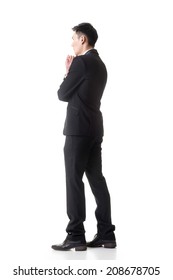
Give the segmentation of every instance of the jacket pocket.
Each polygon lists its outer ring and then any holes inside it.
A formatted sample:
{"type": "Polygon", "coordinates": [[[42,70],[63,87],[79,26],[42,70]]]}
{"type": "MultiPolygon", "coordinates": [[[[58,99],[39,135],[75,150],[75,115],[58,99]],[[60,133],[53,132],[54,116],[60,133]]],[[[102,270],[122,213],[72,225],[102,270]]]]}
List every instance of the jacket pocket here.
{"type": "Polygon", "coordinates": [[[64,130],[64,134],[69,135],[89,135],[90,133],[90,122],[88,118],[81,109],[75,107],[70,105],[67,109],[67,113],[64,130]]]}

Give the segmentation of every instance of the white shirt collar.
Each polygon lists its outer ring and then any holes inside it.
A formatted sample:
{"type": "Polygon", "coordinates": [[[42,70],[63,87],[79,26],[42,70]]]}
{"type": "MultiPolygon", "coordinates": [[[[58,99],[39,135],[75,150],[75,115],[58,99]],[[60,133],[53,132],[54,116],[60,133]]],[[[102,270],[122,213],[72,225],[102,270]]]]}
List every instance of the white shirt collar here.
{"type": "Polygon", "coordinates": [[[91,48],[87,50],[81,55],[84,55],[89,51],[93,49],[94,48],[91,48]]]}

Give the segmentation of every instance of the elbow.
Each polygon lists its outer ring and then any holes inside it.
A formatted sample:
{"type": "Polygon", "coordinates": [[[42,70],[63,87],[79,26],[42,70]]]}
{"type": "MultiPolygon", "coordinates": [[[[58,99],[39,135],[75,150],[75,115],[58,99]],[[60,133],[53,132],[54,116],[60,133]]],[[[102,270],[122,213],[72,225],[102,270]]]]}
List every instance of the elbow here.
{"type": "Polygon", "coordinates": [[[58,98],[60,101],[64,101],[67,102],[68,101],[65,96],[65,94],[63,94],[59,89],[57,92],[58,98]]]}
{"type": "Polygon", "coordinates": [[[60,91],[58,89],[57,93],[58,99],[61,100],[62,100],[62,97],[60,91]]]}

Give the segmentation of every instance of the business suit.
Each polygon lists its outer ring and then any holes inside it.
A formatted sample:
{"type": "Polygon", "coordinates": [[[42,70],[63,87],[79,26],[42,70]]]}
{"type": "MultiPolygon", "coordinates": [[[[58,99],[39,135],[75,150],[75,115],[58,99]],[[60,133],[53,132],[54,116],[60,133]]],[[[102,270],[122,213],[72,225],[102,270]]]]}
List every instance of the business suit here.
{"type": "Polygon", "coordinates": [[[84,172],[87,177],[96,201],[97,206],[95,214],[96,214],[98,232],[102,237],[112,239],[115,228],[111,221],[110,198],[105,179],[102,173],[101,150],[101,146],[103,134],[103,122],[102,115],[100,111],[100,103],[107,80],[107,71],[105,66],[95,49],[92,49],[85,54],[75,57],[72,63],[68,74],[60,86],[58,92],[58,96],[61,101],[68,102],[67,113],[66,119],[63,132],[66,138],[64,150],[66,174],[67,206],[67,213],[70,220],[66,229],[67,233],[72,236],[73,240],[84,236],[85,230],[83,224],[85,220],[85,201],[84,186],[82,179],[84,172]]]}

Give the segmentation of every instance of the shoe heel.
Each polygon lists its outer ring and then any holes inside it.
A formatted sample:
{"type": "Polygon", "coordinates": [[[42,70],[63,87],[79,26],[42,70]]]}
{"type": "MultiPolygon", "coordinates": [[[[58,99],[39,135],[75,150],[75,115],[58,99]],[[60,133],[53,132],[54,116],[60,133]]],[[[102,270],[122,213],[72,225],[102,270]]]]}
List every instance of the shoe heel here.
{"type": "Polygon", "coordinates": [[[87,249],[87,247],[85,246],[77,246],[79,247],[75,247],[75,251],[86,251],[87,249]]]}
{"type": "Polygon", "coordinates": [[[116,247],[116,243],[105,243],[104,246],[104,248],[115,248],[116,247]]]}

